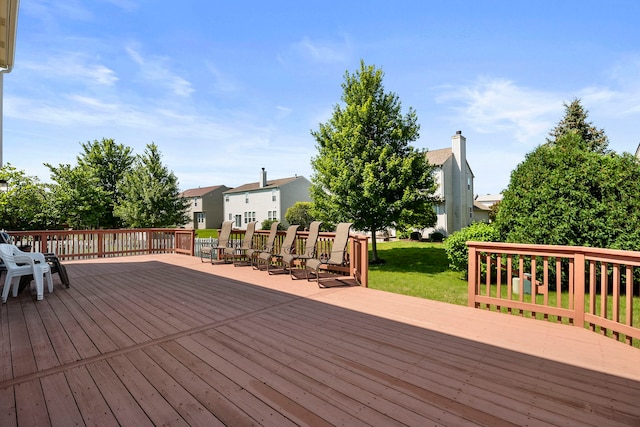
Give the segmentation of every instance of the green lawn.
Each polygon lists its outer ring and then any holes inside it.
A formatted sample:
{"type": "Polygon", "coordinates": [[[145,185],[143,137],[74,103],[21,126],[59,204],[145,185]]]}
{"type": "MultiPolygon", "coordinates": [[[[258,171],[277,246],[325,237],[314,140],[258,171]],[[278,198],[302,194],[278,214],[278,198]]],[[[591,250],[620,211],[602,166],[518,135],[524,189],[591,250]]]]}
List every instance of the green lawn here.
{"type": "Polygon", "coordinates": [[[378,265],[369,265],[369,287],[376,289],[461,305],[467,305],[467,281],[462,278],[462,273],[451,271],[448,265],[448,260],[442,243],[433,243],[409,241],[393,241],[391,242],[381,242],[377,244],[379,258],[384,259],[387,263],[378,265]]]}

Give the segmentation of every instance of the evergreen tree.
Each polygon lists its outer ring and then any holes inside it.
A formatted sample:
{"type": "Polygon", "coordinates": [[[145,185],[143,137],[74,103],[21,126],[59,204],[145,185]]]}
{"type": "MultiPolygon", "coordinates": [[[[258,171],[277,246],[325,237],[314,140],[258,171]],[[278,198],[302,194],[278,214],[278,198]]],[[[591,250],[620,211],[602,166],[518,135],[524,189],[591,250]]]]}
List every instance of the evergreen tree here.
{"type": "Polygon", "coordinates": [[[183,225],[189,220],[186,214],[188,207],[188,201],[180,197],[177,177],[162,164],[161,155],[156,145],[152,143],[148,145],[143,155],[136,157],[132,170],[127,173],[117,189],[121,197],[120,203],[115,206],[114,214],[123,220],[126,225],[135,228],[166,227],[183,225]]]}
{"type": "Polygon", "coordinates": [[[551,139],[547,138],[547,142],[551,144],[556,143],[564,135],[569,132],[573,132],[580,136],[582,140],[586,145],[587,150],[603,154],[607,152],[608,142],[608,138],[603,129],[599,129],[594,126],[592,122],[587,122],[588,111],[583,108],[579,99],[576,98],[568,105],[564,102],[565,112],[565,116],[549,133],[551,139]]]}

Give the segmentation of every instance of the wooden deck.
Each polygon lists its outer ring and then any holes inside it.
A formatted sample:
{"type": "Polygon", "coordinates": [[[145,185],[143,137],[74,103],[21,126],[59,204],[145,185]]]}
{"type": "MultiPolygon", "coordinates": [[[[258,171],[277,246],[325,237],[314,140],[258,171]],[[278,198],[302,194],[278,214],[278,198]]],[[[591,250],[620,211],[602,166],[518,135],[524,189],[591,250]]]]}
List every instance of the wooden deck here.
{"type": "Polygon", "coordinates": [[[480,425],[492,426],[587,425],[599,426],[640,425],[640,351],[584,329],[543,322],[356,287],[319,288],[313,283],[230,265],[212,265],[184,255],[156,255],[66,262],[72,286],[66,290],[55,277],[56,290],[37,303],[26,293],[0,307],[0,426],[136,425],[231,425],[306,426],[480,425]]]}

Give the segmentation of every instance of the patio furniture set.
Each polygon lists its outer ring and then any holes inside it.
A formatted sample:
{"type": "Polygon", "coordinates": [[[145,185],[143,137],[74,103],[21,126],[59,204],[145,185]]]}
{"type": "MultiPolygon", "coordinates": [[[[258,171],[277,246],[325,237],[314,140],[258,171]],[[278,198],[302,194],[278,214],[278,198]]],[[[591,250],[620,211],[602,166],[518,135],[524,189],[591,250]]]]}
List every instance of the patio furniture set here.
{"type": "Polygon", "coordinates": [[[230,239],[233,221],[224,221],[219,234],[218,244],[202,248],[200,255],[202,261],[208,259],[212,264],[233,262],[234,266],[246,265],[258,270],[264,270],[271,274],[288,271],[292,279],[295,279],[294,268],[298,264],[304,272],[307,280],[315,279],[319,287],[325,287],[320,280],[320,270],[333,266],[345,266],[348,262],[347,246],[352,223],[341,223],[337,225],[333,242],[329,253],[325,252],[318,254],[317,250],[321,221],[314,221],[310,225],[303,252],[298,254],[295,246],[299,225],[292,225],[288,227],[283,241],[278,252],[275,245],[279,222],[272,223],[266,242],[262,247],[257,247],[254,238],[255,229],[257,222],[248,223],[242,243],[238,246],[234,246],[230,239]],[[274,269],[278,264],[282,268],[274,269]]]}
{"type": "Polygon", "coordinates": [[[44,297],[44,286],[46,282],[49,293],[53,292],[53,285],[52,274],[58,274],[62,283],[68,288],[69,281],[66,269],[60,262],[56,254],[25,251],[12,243],[12,238],[5,232],[1,232],[0,237],[0,275],[5,275],[2,293],[2,303],[6,303],[11,289],[14,297],[16,297],[33,282],[35,286],[36,299],[41,301],[44,297]]]}

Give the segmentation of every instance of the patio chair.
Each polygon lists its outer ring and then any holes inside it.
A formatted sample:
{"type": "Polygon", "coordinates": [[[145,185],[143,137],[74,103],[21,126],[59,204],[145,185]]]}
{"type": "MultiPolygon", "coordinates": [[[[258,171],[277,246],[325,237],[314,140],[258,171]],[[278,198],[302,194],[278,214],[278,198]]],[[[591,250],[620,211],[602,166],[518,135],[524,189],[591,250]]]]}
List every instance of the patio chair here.
{"type": "Polygon", "coordinates": [[[321,221],[315,221],[310,224],[305,246],[304,252],[300,254],[292,253],[285,254],[282,258],[283,268],[289,269],[290,277],[294,279],[293,270],[293,265],[296,261],[299,262],[302,268],[306,268],[306,261],[315,257],[316,255],[317,242],[319,235],[319,230],[322,223],[321,221]]]}
{"type": "Polygon", "coordinates": [[[37,300],[42,300],[44,296],[44,278],[46,277],[49,293],[53,292],[53,283],[51,275],[51,269],[43,254],[39,253],[26,253],[19,250],[15,245],[3,243],[0,246],[0,257],[6,270],[6,274],[2,296],[2,302],[6,303],[10,288],[13,288],[13,296],[17,297],[19,288],[19,278],[27,276],[32,276],[36,284],[36,296],[37,300]]]}
{"type": "Polygon", "coordinates": [[[323,287],[320,282],[320,270],[322,267],[335,266],[344,266],[347,262],[347,246],[349,239],[349,234],[352,223],[341,223],[336,226],[335,237],[329,255],[323,254],[317,258],[311,258],[306,261],[305,272],[307,280],[309,280],[309,274],[310,270],[314,274],[319,287],[323,287]]]}
{"type": "Polygon", "coordinates": [[[232,231],[233,221],[224,221],[221,228],[220,232],[218,236],[218,242],[216,246],[205,246],[200,249],[201,262],[204,262],[205,257],[209,259],[211,264],[215,263],[214,262],[214,251],[216,254],[216,258],[219,259],[221,254],[224,250],[228,248],[231,231],[232,231]]]}
{"type": "Polygon", "coordinates": [[[254,243],[253,239],[256,225],[258,221],[254,222],[249,222],[246,229],[242,245],[234,250],[230,255],[226,250],[223,255],[223,258],[232,258],[233,260],[234,266],[242,265],[243,263],[246,265],[251,265],[251,257],[253,256],[254,248],[254,243]]]}
{"type": "Polygon", "coordinates": [[[252,254],[251,259],[251,264],[254,269],[258,268],[257,264],[257,260],[261,253],[273,253],[275,245],[275,240],[277,236],[278,227],[280,223],[278,221],[274,221],[271,225],[270,231],[265,245],[259,249],[255,250],[252,254]]]}
{"type": "Polygon", "coordinates": [[[292,225],[288,227],[288,228],[279,253],[278,254],[271,252],[262,252],[258,255],[257,260],[257,265],[260,270],[260,264],[266,264],[266,270],[269,274],[273,274],[270,270],[271,265],[274,260],[282,259],[285,255],[293,253],[295,248],[295,244],[294,246],[296,236],[299,225],[292,225]]]}

